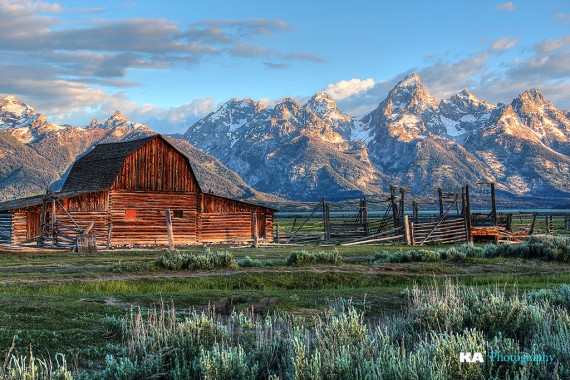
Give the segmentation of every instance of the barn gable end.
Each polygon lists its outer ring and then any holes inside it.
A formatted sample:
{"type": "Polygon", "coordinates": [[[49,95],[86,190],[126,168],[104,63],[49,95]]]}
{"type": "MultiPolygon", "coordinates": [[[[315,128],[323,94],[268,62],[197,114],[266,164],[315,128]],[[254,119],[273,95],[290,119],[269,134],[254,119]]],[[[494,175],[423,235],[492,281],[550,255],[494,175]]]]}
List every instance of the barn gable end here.
{"type": "Polygon", "coordinates": [[[157,136],[150,140],[127,156],[123,158],[123,164],[113,183],[113,189],[118,190],[141,191],[186,192],[196,192],[200,191],[198,183],[187,157],[180,152],[164,139],[157,136]]]}

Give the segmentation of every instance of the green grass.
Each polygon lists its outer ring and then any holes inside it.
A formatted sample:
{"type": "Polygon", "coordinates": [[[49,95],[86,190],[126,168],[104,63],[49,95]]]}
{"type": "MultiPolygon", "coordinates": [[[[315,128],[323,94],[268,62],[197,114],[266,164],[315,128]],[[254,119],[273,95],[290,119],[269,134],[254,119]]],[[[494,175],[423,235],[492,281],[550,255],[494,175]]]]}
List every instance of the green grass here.
{"type": "MultiPolygon", "coordinates": [[[[336,248],[340,260],[335,263],[310,263],[306,266],[287,266],[286,260],[298,247],[227,249],[239,264],[248,256],[264,265],[216,270],[190,269],[175,271],[158,268],[154,263],[161,251],[111,251],[90,255],[63,253],[0,255],[0,346],[7,350],[16,335],[16,353],[26,355],[31,344],[36,355],[53,355],[60,352],[65,354],[70,365],[82,368],[102,368],[107,353],[116,354],[122,339],[109,324],[110,318],[124,317],[131,307],[151,308],[163,302],[180,310],[192,308],[203,310],[212,304],[221,314],[228,315],[234,310],[253,310],[257,313],[288,312],[302,316],[312,316],[327,309],[328,305],[336,299],[352,299],[355,305],[365,305],[367,320],[398,313],[406,302],[405,290],[417,286],[421,288],[443,284],[450,278],[459,286],[500,287],[507,294],[527,290],[547,289],[570,283],[570,263],[515,257],[472,257],[467,260],[446,260],[434,262],[373,262],[378,253],[386,251],[390,254],[404,254],[410,248],[400,246],[324,247],[315,245],[301,248],[308,253],[333,252],[336,248]]],[[[179,250],[185,254],[196,254],[204,251],[199,246],[179,250]]],[[[432,251],[442,247],[428,247],[432,251]]]]}

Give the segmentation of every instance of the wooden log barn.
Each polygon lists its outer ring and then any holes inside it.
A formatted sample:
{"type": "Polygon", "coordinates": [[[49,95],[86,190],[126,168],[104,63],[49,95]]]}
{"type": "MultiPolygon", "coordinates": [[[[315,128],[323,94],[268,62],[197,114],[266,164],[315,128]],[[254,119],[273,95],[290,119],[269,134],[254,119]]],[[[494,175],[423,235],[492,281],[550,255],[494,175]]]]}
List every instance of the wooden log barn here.
{"type": "Polygon", "coordinates": [[[46,247],[72,247],[80,237],[89,234],[96,236],[96,244],[100,246],[151,245],[166,245],[168,241],[167,220],[171,225],[171,236],[176,244],[190,244],[237,241],[246,242],[256,239],[272,241],[274,209],[202,192],[188,158],[159,134],[126,142],[100,144],[75,162],[60,192],[47,194],[0,203],[0,243],[11,244],[37,241],[38,245],[46,247]]]}

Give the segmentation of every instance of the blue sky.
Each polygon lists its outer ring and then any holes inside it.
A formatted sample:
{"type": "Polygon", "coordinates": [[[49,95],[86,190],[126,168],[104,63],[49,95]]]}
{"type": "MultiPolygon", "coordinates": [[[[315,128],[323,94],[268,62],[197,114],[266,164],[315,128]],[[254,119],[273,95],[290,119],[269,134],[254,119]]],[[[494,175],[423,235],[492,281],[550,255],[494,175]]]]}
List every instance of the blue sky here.
{"type": "Polygon", "coordinates": [[[0,71],[0,94],[14,94],[56,122],[85,125],[94,117],[104,119],[119,108],[130,120],[147,123],[159,132],[178,132],[229,99],[249,97],[272,105],[287,96],[303,101],[318,91],[325,90],[337,100],[340,109],[352,116],[372,110],[399,79],[411,72],[418,72],[429,92],[439,100],[466,88],[491,103],[508,102],[525,90],[536,86],[559,107],[570,110],[570,3],[566,1],[406,1],[255,1],[91,1],[0,1],[0,71]]]}

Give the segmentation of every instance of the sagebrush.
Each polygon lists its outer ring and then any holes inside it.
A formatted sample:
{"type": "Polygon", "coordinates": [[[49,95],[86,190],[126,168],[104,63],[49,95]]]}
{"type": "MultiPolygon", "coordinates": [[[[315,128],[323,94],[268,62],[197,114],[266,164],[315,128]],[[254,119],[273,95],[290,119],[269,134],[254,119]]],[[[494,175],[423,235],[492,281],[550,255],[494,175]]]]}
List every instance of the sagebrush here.
{"type": "Polygon", "coordinates": [[[201,253],[180,253],[176,251],[166,251],[158,256],[155,263],[158,267],[171,270],[179,270],[183,269],[192,270],[205,270],[231,268],[236,268],[239,266],[231,253],[227,251],[212,251],[208,249],[201,253]]]}
{"type": "Polygon", "coordinates": [[[126,344],[122,358],[108,357],[105,375],[111,378],[128,378],[120,376],[153,377],[159,375],[164,378],[177,379],[192,378],[273,379],[361,379],[365,378],[392,379],[545,379],[566,378],[570,376],[570,303],[567,286],[535,292],[508,294],[499,288],[489,289],[461,287],[447,280],[443,287],[413,288],[406,292],[407,305],[400,315],[366,321],[363,312],[349,301],[337,300],[330,309],[315,317],[305,318],[286,313],[259,315],[250,311],[234,312],[228,317],[217,314],[214,309],[181,313],[169,307],[149,311],[133,310],[123,322],[122,328],[126,344]],[[490,363],[486,365],[460,365],[459,352],[484,352],[489,349],[510,354],[545,352],[556,357],[553,363],[534,364],[490,363]]]}

